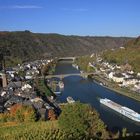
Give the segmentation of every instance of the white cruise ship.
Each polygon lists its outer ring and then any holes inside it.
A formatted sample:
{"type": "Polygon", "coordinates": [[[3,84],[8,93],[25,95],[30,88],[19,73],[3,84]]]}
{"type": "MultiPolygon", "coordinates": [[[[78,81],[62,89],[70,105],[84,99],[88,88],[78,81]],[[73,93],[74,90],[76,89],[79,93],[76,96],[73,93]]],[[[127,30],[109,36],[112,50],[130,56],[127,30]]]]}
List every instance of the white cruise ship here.
{"type": "Polygon", "coordinates": [[[100,103],[103,104],[108,107],[112,109],[125,116],[132,120],[139,122],[140,122],[140,114],[127,107],[123,106],[121,106],[121,105],[114,102],[106,98],[104,99],[100,99],[100,103]]]}

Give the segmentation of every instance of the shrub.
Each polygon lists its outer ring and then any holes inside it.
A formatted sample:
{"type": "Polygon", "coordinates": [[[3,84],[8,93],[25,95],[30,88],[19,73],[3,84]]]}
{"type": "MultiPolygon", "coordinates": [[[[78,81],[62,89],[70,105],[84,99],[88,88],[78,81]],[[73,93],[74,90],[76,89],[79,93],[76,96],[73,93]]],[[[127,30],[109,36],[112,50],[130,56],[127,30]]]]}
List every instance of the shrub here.
{"type": "Polygon", "coordinates": [[[1,123],[6,122],[9,120],[10,116],[10,114],[8,113],[3,113],[5,114],[1,113],[0,116],[0,122],[3,122],[1,123]]]}

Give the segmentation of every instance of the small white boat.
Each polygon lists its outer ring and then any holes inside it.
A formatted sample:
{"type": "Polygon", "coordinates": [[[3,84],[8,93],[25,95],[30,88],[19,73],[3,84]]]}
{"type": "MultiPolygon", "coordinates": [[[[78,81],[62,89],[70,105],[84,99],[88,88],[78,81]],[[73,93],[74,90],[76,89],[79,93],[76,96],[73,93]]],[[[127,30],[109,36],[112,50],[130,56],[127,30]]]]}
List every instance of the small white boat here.
{"type": "Polygon", "coordinates": [[[79,68],[77,64],[72,64],[72,66],[78,70],[79,68]]]}
{"type": "Polygon", "coordinates": [[[100,85],[103,86],[103,83],[100,82],[100,85]]]}
{"type": "Polygon", "coordinates": [[[64,83],[61,81],[59,81],[59,87],[60,89],[64,89],[64,83]]]}
{"type": "Polygon", "coordinates": [[[75,101],[72,97],[68,96],[67,98],[67,102],[70,103],[74,103],[75,101]]]}

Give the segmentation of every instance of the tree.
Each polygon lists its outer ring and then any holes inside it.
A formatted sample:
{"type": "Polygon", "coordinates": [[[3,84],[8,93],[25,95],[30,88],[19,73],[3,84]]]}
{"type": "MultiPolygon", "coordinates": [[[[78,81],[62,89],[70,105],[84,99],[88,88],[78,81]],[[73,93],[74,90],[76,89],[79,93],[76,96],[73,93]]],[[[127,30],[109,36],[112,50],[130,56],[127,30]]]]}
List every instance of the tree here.
{"type": "Polygon", "coordinates": [[[26,74],[25,71],[20,70],[18,73],[19,76],[24,77],[25,77],[26,74]]]}
{"type": "Polygon", "coordinates": [[[53,109],[49,109],[51,110],[48,110],[48,119],[52,121],[55,120],[56,120],[57,117],[53,109]]]}
{"type": "Polygon", "coordinates": [[[42,75],[45,76],[48,74],[50,66],[49,65],[45,65],[42,69],[42,75]]]}
{"type": "Polygon", "coordinates": [[[14,121],[23,122],[34,122],[36,120],[36,116],[35,111],[32,106],[26,106],[19,104],[15,104],[15,105],[11,107],[10,111],[10,115],[13,119],[14,121]]]}
{"type": "Polygon", "coordinates": [[[62,112],[58,120],[58,125],[59,123],[60,128],[64,133],[65,131],[66,139],[86,139],[98,137],[102,137],[104,132],[106,132],[104,123],[99,119],[99,115],[98,114],[95,110],[91,108],[91,106],[87,104],[83,104],[79,102],[75,102],[77,103],[67,105],[62,108],[62,112]],[[98,135],[100,132],[100,136],[98,135]]]}

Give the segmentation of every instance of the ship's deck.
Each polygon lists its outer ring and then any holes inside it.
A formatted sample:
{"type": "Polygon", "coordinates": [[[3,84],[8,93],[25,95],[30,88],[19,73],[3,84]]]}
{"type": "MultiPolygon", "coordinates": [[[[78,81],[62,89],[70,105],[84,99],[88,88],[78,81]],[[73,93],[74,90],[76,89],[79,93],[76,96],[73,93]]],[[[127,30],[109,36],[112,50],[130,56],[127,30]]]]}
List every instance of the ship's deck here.
{"type": "Polygon", "coordinates": [[[120,108],[122,107],[122,106],[112,101],[108,101],[108,103],[109,103],[113,106],[120,108]]]}

